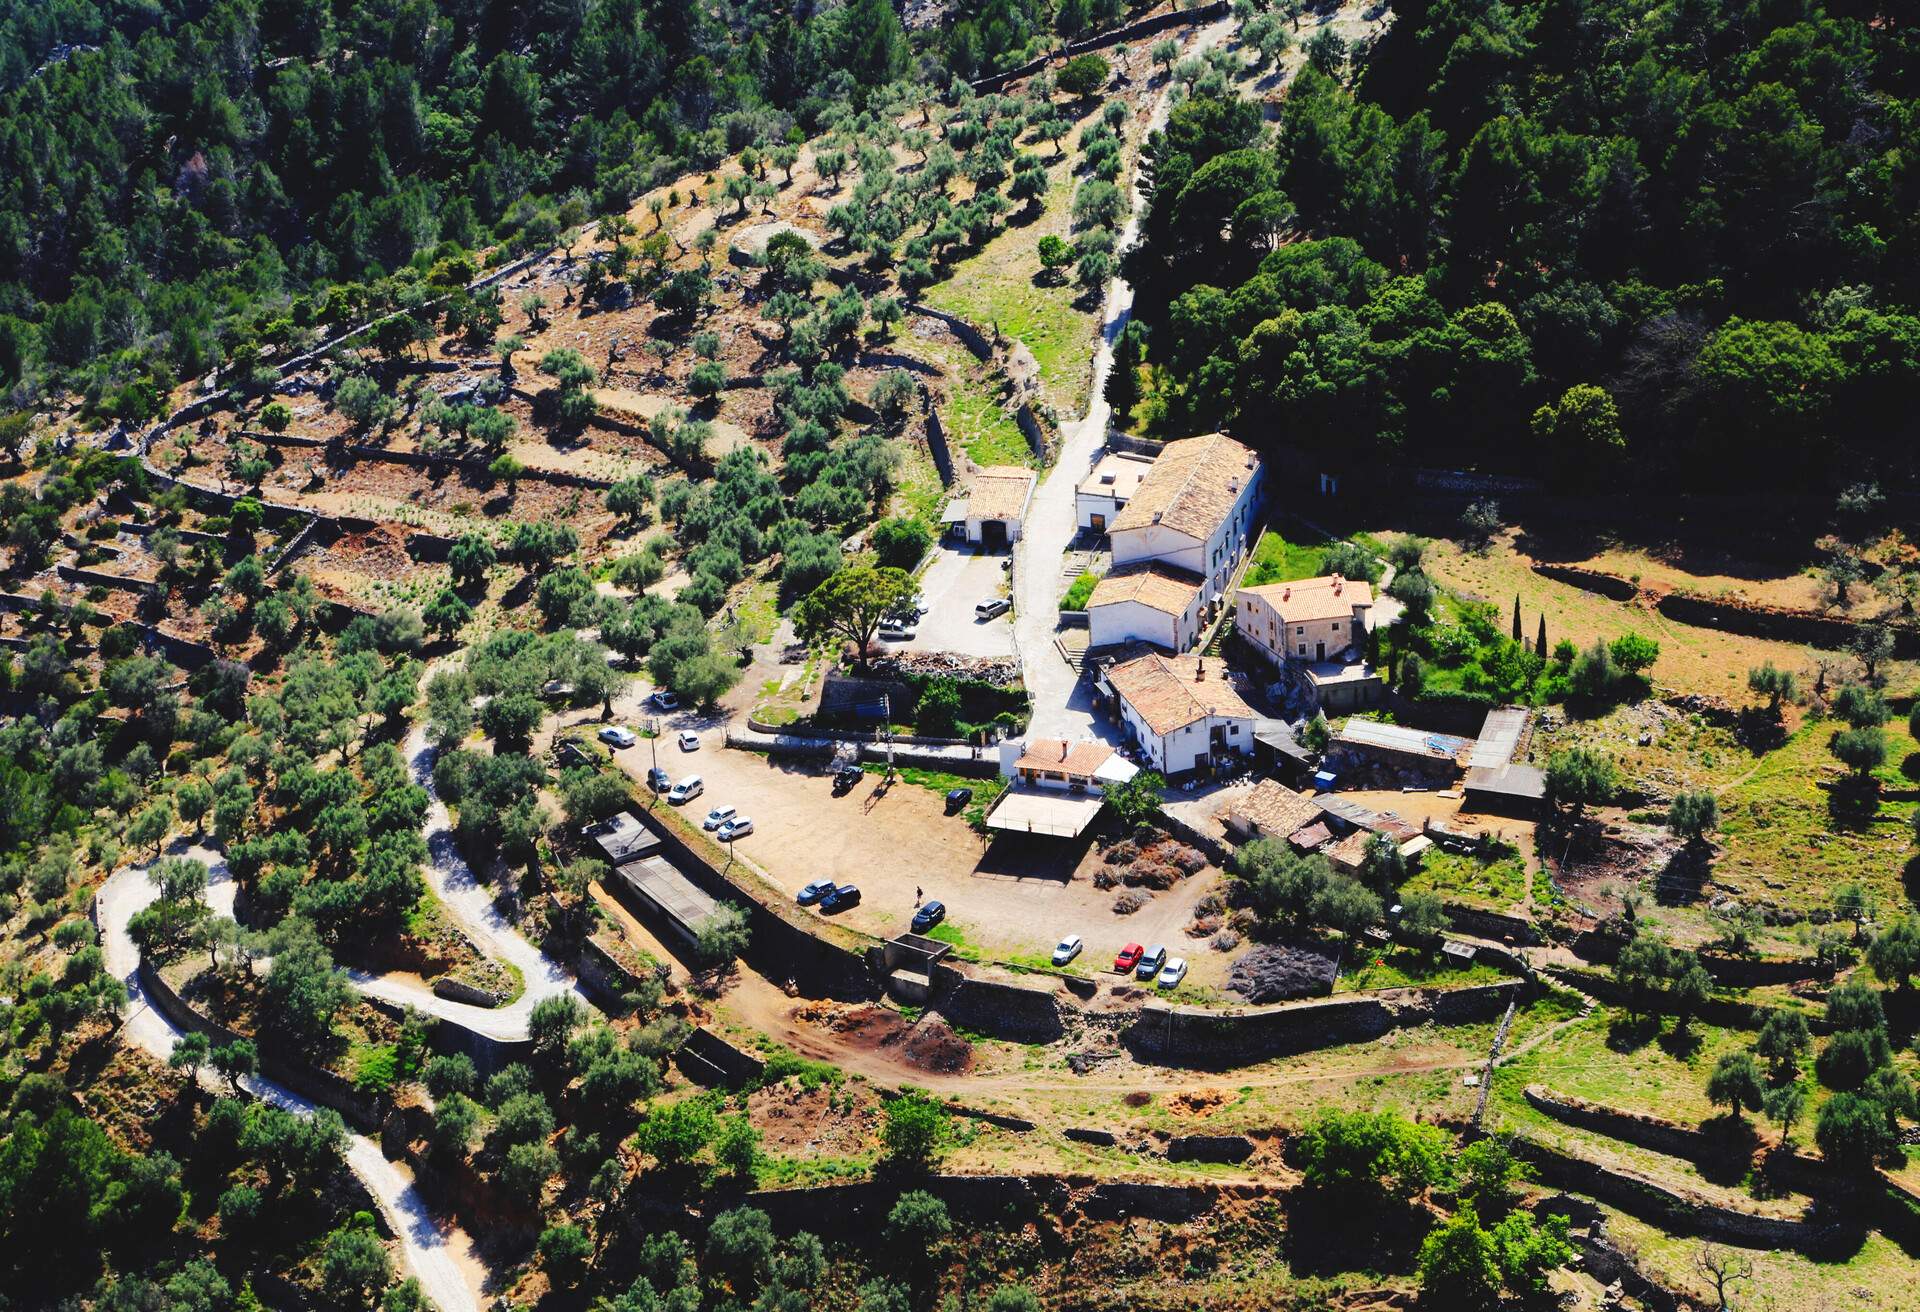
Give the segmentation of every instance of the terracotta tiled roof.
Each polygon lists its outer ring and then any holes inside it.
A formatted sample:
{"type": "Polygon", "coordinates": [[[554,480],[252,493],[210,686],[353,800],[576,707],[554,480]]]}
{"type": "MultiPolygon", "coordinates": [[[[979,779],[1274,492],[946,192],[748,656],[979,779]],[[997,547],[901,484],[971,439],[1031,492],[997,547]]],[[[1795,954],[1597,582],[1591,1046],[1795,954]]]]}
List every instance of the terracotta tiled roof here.
{"type": "Polygon", "coordinates": [[[1254,719],[1256,715],[1226,678],[1226,667],[1220,659],[1197,656],[1172,657],[1150,654],[1110,669],[1107,678],[1115,690],[1155,734],[1164,735],[1210,716],[1254,719]],[[1205,677],[1196,677],[1202,669],[1205,677]]]}
{"type": "Polygon", "coordinates": [[[1295,791],[1273,779],[1262,779],[1250,794],[1234,808],[1233,818],[1268,838],[1283,839],[1318,819],[1321,809],[1312,795],[1295,791]]]}
{"type": "Polygon", "coordinates": [[[1372,606],[1373,598],[1370,584],[1363,580],[1347,580],[1337,575],[1241,588],[1241,592],[1259,597],[1277,612],[1283,623],[1302,623],[1349,618],[1355,605],[1372,606]]]}
{"type": "Polygon", "coordinates": [[[1107,744],[1094,741],[1069,742],[1058,739],[1036,739],[1025,743],[1022,756],[1013,764],[1016,770],[1051,771],[1073,776],[1090,777],[1114,754],[1114,749],[1107,744]]]}
{"type": "Polygon", "coordinates": [[[1364,864],[1366,848],[1372,835],[1362,830],[1356,830],[1340,840],[1326,851],[1335,866],[1348,870],[1357,870],[1364,864]]]}
{"type": "Polygon", "coordinates": [[[1109,527],[1109,533],[1147,527],[1156,523],[1205,542],[1230,514],[1241,493],[1258,470],[1258,461],[1250,449],[1219,433],[1168,443],[1132,498],[1109,527]]]}
{"type": "Polygon", "coordinates": [[[1317,849],[1331,841],[1333,836],[1331,831],[1324,821],[1316,821],[1297,830],[1288,836],[1291,845],[1304,852],[1309,852],[1317,849]]]}
{"type": "Polygon", "coordinates": [[[1023,515],[1034,481],[1032,470],[1014,466],[982,467],[977,473],[968,496],[968,516],[974,519],[1019,519],[1023,515]]]}
{"type": "Polygon", "coordinates": [[[1184,615],[1198,600],[1201,581],[1186,572],[1151,562],[1145,566],[1120,570],[1109,574],[1098,582],[1090,595],[1088,609],[1131,601],[1174,616],[1184,615]]]}

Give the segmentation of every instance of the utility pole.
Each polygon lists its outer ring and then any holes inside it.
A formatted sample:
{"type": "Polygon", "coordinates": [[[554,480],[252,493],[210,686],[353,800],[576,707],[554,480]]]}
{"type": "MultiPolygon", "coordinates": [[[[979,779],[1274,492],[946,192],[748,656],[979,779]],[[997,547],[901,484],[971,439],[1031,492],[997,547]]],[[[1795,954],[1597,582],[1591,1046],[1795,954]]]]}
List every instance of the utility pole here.
{"type": "Polygon", "coordinates": [[[894,778],[894,748],[890,704],[890,694],[883,694],[883,708],[886,760],[885,781],[890,784],[894,778]]]}

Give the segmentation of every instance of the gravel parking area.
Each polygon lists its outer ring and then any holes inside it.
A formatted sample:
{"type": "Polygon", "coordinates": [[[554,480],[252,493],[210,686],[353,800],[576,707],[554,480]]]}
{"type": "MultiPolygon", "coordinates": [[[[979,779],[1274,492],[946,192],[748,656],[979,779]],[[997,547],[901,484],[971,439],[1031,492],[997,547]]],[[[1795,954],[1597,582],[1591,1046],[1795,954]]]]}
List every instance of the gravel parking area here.
{"type": "MultiPolygon", "coordinates": [[[[1083,844],[1054,844],[1007,836],[990,843],[973,833],[960,815],[946,815],[942,793],[900,779],[882,793],[877,773],[838,798],[823,766],[723,747],[710,731],[698,753],[684,754],[673,748],[675,778],[697,771],[706,783],[706,794],[685,808],[694,824],[714,805],[733,805],[755,821],[755,832],[736,844],[737,855],[788,897],[818,877],[859,884],[863,901],[835,918],[851,928],[887,938],[907,929],[915,907],[915,890],[947,904],[951,921],[970,945],[995,958],[1045,956],[1064,933],[1079,932],[1089,945],[1075,968],[1097,975],[1128,940],[1161,942],[1192,961],[1194,984],[1214,984],[1224,978],[1225,960],[1180,932],[1213,879],[1205,872],[1153,897],[1130,918],[1112,913],[1116,890],[1095,890],[1090,877],[1098,862],[1083,844]]],[[[636,777],[646,770],[645,750],[618,754],[636,777]]]]}
{"type": "Polygon", "coordinates": [[[1011,657],[1015,651],[1010,613],[982,623],[974,615],[977,603],[1005,594],[1006,572],[1002,566],[1010,557],[942,546],[936,548],[936,557],[919,580],[929,608],[917,626],[917,638],[898,645],[911,650],[951,652],[970,656],[1011,657]]]}

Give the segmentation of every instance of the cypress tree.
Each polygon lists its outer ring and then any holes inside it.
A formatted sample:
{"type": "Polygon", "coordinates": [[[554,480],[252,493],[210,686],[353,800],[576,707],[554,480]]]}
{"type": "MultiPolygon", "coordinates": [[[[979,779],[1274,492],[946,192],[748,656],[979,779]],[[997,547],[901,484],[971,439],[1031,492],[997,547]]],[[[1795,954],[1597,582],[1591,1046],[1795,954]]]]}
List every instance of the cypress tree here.
{"type": "Polygon", "coordinates": [[[1512,625],[1512,640],[1516,643],[1522,642],[1522,618],[1520,596],[1516,594],[1514,606],[1512,625]]]}
{"type": "Polygon", "coordinates": [[[1540,617],[1536,642],[1536,652],[1543,661],[1548,657],[1546,622],[1545,624],[1544,610],[1540,617]]]}

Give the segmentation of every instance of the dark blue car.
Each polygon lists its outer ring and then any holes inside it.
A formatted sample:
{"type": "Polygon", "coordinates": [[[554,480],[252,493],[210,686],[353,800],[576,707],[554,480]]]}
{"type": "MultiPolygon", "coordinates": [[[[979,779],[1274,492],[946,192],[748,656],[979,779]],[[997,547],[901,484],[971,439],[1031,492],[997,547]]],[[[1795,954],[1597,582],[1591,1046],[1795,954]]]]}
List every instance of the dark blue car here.
{"type": "Polygon", "coordinates": [[[911,924],[912,932],[923,933],[943,920],[947,910],[939,900],[932,900],[923,904],[913,917],[911,924]]]}
{"type": "Polygon", "coordinates": [[[860,900],[860,890],[854,884],[842,884],[821,898],[819,905],[822,911],[832,913],[857,904],[860,900]]]}

